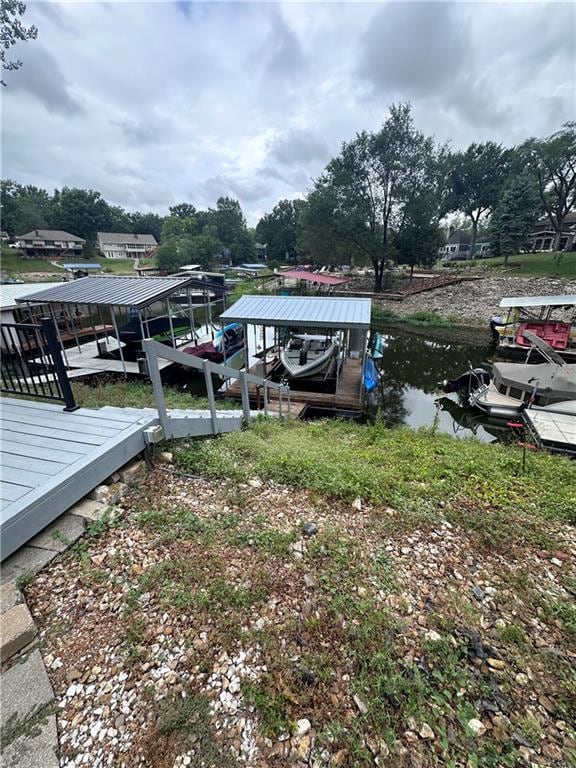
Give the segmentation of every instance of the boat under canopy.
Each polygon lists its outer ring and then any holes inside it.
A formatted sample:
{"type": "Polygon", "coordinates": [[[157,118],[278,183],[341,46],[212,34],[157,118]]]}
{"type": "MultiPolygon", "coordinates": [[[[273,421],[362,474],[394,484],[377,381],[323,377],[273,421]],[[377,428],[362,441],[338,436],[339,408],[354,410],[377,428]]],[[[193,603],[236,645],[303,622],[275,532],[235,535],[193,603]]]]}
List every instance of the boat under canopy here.
{"type": "Polygon", "coordinates": [[[328,367],[333,358],[337,355],[340,346],[329,337],[320,335],[294,334],[290,338],[286,346],[280,353],[280,360],[290,378],[304,378],[319,374],[328,367]]]}

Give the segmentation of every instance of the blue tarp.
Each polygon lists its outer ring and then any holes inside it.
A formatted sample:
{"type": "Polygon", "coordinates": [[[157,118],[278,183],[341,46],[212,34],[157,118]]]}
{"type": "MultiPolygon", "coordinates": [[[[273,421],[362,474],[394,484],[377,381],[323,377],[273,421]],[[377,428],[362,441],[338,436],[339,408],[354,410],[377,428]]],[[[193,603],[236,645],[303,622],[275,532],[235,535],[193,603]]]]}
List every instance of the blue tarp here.
{"type": "Polygon", "coordinates": [[[363,373],[364,387],[367,392],[371,392],[375,390],[378,384],[378,373],[374,362],[371,357],[367,357],[365,361],[363,373]]]}

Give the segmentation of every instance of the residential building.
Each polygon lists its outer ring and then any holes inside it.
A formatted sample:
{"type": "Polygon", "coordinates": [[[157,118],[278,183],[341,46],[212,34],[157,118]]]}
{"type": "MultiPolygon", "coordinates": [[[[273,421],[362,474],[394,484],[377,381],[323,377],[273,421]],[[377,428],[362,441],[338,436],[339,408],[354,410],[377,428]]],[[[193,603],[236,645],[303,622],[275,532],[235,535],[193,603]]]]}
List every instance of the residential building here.
{"type": "Polygon", "coordinates": [[[538,220],[531,236],[531,250],[540,252],[543,251],[551,251],[576,250],[576,210],[568,213],[565,219],[561,235],[557,243],[557,232],[553,229],[548,217],[546,216],[538,220]]]}
{"type": "Polygon", "coordinates": [[[85,240],[65,231],[57,230],[36,229],[28,233],[16,237],[16,244],[23,254],[24,258],[44,258],[49,259],[65,257],[81,257],[85,240]]]}
{"type": "Polygon", "coordinates": [[[97,247],[104,256],[111,259],[146,258],[151,257],[158,244],[154,236],[149,234],[114,233],[106,232],[99,232],[97,235],[97,247]]]}
{"type": "Polygon", "coordinates": [[[7,231],[2,230],[0,233],[0,239],[2,243],[8,243],[10,238],[7,231]]]}
{"type": "Polygon", "coordinates": [[[470,233],[460,229],[455,229],[449,236],[445,245],[438,249],[438,254],[442,261],[466,260],[470,259],[484,258],[489,255],[490,242],[483,237],[478,238],[475,244],[473,257],[470,252],[472,238],[470,233]]]}

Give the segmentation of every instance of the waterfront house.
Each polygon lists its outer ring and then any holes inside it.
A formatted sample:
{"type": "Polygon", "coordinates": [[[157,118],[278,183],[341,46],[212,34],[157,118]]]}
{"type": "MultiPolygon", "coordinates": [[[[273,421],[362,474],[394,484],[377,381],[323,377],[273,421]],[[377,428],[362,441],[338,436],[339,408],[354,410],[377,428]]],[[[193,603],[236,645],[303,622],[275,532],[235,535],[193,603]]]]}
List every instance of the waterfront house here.
{"type": "Polygon", "coordinates": [[[150,258],[158,244],[154,236],[149,234],[116,233],[110,232],[97,232],[97,246],[101,253],[107,258],[113,259],[142,258],[150,258]]]}
{"type": "Polygon", "coordinates": [[[85,240],[75,235],[65,231],[59,230],[36,229],[16,237],[16,244],[25,258],[43,258],[48,259],[66,257],[81,257],[85,240]]]}

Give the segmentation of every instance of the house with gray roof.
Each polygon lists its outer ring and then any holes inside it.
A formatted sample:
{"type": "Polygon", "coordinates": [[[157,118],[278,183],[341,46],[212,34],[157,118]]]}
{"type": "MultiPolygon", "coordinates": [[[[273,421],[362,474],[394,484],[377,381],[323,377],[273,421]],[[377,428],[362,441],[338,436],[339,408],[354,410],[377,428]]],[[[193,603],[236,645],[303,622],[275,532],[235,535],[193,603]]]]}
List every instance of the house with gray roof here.
{"type": "Polygon", "coordinates": [[[151,257],[158,244],[154,236],[149,234],[116,233],[106,232],[97,232],[97,246],[103,256],[110,259],[145,258],[151,257]]]}
{"type": "Polygon", "coordinates": [[[36,229],[16,237],[16,244],[25,258],[42,258],[49,259],[67,257],[81,257],[85,240],[71,233],[61,230],[36,229]]]}
{"type": "Polygon", "coordinates": [[[460,229],[456,229],[450,234],[445,245],[439,248],[438,255],[442,261],[466,260],[471,259],[483,258],[489,255],[489,241],[485,238],[478,238],[475,244],[474,252],[471,256],[471,244],[472,238],[470,233],[460,229]]]}

